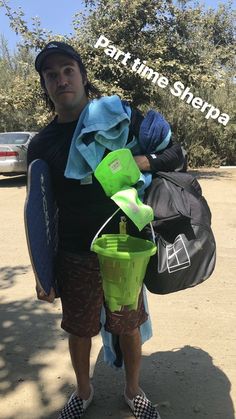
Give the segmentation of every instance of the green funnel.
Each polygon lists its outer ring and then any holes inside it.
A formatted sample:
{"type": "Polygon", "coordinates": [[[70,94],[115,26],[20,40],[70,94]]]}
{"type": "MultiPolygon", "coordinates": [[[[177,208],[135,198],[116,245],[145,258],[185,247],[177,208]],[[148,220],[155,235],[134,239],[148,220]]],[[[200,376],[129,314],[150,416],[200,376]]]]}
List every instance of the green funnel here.
{"type": "Polygon", "coordinates": [[[94,173],[95,176],[102,186],[107,196],[111,197],[113,195],[122,189],[129,187],[136,184],[140,177],[141,173],[129,149],[119,149],[109,153],[100,163],[97,167],[94,173]]]}
{"type": "Polygon", "coordinates": [[[143,204],[141,200],[138,198],[138,194],[135,188],[130,187],[122,190],[114,194],[111,198],[134,223],[140,231],[149,223],[154,219],[154,215],[153,210],[150,206],[143,204]]]}

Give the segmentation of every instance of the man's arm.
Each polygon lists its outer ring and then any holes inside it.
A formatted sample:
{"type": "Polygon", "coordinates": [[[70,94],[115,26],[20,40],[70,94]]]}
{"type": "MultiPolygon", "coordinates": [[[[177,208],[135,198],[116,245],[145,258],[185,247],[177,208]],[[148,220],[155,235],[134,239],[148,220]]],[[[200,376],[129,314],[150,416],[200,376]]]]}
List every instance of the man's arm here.
{"type": "Polygon", "coordinates": [[[29,167],[30,163],[34,160],[40,158],[40,156],[38,148],[38,135],[37,133],[35,137],[33,137],[33,138],[29,144],[27,152],[27,167],[29,167]]]}
{"type": "Polygon", "coordinates": [[[149,171],[150,173],[151,169],[150,164],[148,158],[146,156],[142,155],[138,156],[133,156],[133,157],[137,164],[141,172],[142,171],[149,171]]]}
{"type": "Polygon", "coordinates": [[[147,155],[137,156],[133,156],[136,162],[141,171],[148,171],[154,173],[158,171],[165,171],[163,172],[173,171],[177,170],[186,171],[186,159],[183,153],[181,146],[178,144],[173,144],[171,143],[168,148],[165,149],[160,152],[147,155]]]}
{"type": "MultiPolygon", "coordinates": [[[[133,156],[136,162],[141,171],[148,171],[154,173],[158,171],[176,171],[174,170],[186,171],[186,157],[183,152],[181,145],[177,143],[174,145],[171,138],[167,147],[161,151],[143,155],[139,155],[133,156]]],[[[131,141],[134,135],[137,139],[139,136],[140,128],[143,121],[144,117],[139,109],[134,108],[132,109],[131,118],[129,136],[128,141],[131,141]]]]}

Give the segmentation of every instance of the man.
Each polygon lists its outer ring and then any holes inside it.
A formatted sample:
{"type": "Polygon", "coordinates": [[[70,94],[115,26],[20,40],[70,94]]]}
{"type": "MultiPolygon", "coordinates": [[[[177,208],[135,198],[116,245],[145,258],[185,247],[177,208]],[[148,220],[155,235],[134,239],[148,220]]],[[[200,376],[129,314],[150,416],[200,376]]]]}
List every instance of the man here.
{"type": "MultiPolygon", "coordinates": [[[[50,166],[59,212],[59,246],[56,270],[56,275],[59,286],[63,312],[62,327],[69,335],[69,347],[71,358],[77,381],[77,390],[72,396],[60,414],[59,419],[70,418],[81,418],[93,398],[93,389],[89,377],[89,366],[91,343],[91,338],[100,332],[100,314],[103,303],[103,293],[97,257],[89,251],[91,241],[98,229],[112,212],[115,204],[105,195],[100,185],[92,175],[90,183],[81,180],[69,179],[64,176],[73,134],[82,112],[88,104],[92,95],[100,100],[101,94],[88,80],[86,70],[79,54],[69,45],[55,41],[46,45],[36,58],[35,66],[40,76],[41,84],[46,96],[47,102],[56,114],[56,118],[36,136],[30,144],[28,151],[28,164],[36,158],[44,159],[50,166]]],[[[126,383],[124,397],[136,418],[160,418],[158,413],[139,386],[139,376],[141,357],[141,342],[139,328],[147,319],[141,292],[137,309],[130,312],[126,310],[112,313],[106,306],[106,330],[119,336],[119,341],[124,360],[126,383]]],[[[168,150],[155,155],[139,155],[134,158],[142,171],[156,171],[158,163],[160,170],[173,170],[182,164],[182,154],[170,144],[168,150]]],[[[37,288],[38,298],[52,303],[56,295],[53,288],[47,297],[41,289],[37,288]]]]}

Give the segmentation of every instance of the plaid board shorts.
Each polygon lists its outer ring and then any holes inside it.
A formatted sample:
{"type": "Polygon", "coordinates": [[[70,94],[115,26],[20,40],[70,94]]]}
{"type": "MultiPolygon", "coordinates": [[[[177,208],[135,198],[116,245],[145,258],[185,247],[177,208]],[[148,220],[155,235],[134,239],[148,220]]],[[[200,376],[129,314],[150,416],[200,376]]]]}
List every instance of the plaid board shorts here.
{"type": "Polygon", "coordinates": [[[62,305],[62,318],[61,327],[66,331],[71,334],[82,337],[91,337],[96,336],[99,332],[101,327],[100,320],[101,310],[103,303],[106,311],[106,321],[105,328],[107,331],[117,335],[124,334],[128,334],[147,320],[148,315],[145,311],[143,300],[143,292],[140,293],[137,310],[128,310],[124,307],[121,311],[111,312],[104,302],[104,296],[102,287],[102,283],[97,255],[91,252],[82,252],[79,254],[75,254],[63,251],[59,251],[57,259],[56,270],[56,278],[58,283],[62,305]]]}

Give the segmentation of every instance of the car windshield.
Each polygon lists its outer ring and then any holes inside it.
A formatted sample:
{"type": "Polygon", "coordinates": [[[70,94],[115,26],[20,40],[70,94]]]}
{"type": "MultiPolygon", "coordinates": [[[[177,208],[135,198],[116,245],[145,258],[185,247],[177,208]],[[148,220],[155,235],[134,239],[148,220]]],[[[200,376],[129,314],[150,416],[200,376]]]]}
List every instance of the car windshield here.
{"type": "Polygon", "coordinates": [[[29,134],[25,133],[0,133],[0,144],[22,144],[26,143],[29,137],[29,134]]]}

